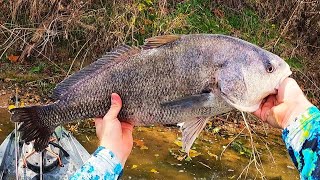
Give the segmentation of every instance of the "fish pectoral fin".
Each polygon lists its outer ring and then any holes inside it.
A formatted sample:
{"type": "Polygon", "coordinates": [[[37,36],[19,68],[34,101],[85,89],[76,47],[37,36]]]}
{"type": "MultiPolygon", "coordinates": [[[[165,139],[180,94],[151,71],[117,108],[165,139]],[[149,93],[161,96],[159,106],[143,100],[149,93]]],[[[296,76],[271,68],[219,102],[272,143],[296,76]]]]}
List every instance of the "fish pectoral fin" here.
{"type": "Polygon", "coordinates": [[[205,107],[210,105],[210,103],[214,97],[214,94],[212,93],[203,93],[201,94],[194,95],[186,97],[185,97],[171,101],[162,103],[161,104],[162,107],[175,108],[185,109],[189,109],[205,107]]]}
{"type": "Polygon", "coordinates": [[[124,45],[120,45],[112,50],[113,51],[108,52],[103,56],[88,66],[75,73],[64,80],[57,85],[53,91],[53,93],[51,97],[56,100],[61,99],[61,97],[69,91],[71,87],[73,87],[76,83],[80,83],[86,81],[88,77],[92,76],[92,74],[96,73],[109,67],[111,67],[120,62],[128,59],[132,56],[137,54],[141,52],[141,49],[137,47],[133,46],[124,45]]]}
{"type": "Polygon", "coordinates": [[[165,35],[161,36],[157,36],[146,39],[144,45],[141,47],[144,49],[149,49],[156,48],[169,43],[175,41],[181,37],[181,35],[165,35]]]}
{"type": "Polygon", "coordinates": [[[181,129],[182,131],[182,147],[189,156],[189,152],[193,143],[205,126],[209,118],[205,117],[198,117],[197,119],[189,121],[184,122],[184,123],[181,129]]]}

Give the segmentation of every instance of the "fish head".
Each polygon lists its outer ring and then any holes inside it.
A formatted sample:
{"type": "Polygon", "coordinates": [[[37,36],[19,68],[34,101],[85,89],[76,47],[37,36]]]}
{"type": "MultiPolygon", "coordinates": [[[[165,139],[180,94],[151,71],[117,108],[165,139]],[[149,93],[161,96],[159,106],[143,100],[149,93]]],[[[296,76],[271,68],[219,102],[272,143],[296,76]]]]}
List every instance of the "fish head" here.
{"type": "Polygon", "coordinates": [[[221,94],[225,101],[240,111],[253,112],[257,110],[264,98],[271,94],[276,94],[280,84],[286,78],[292,73],[288,64],[278,56],[261,48],[255,46],[247,50],[239,51],[242,53],[234,54],[231,61],[226,61],[218,74],[218,84],[221,94]]]}

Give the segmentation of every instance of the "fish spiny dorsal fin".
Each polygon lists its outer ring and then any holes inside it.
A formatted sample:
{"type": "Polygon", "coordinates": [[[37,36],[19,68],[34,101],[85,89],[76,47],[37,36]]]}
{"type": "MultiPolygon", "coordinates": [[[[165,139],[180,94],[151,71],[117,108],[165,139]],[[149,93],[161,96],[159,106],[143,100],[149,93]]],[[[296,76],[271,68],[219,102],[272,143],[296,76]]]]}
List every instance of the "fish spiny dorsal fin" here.
{"type": "Polygon", "coordinates": [[[141,47],[144,49],[149,49],[156,48],[169,43],[175,41],[181,37],[181,35],[162,35],[164,36],[159,36],[153,37],[146,39],[144,45],[141,47]]]}
{"type": "Polygon", "coordinates": [[[59,83],[53,91],[53,93],[51,97],[56,100],[60,99],[60,97],[61,97],[73,87],[77,87],[75,85],[82,82],[86,81],[89,77],[96,74],[100,71],[101,71],[118,63],[126,60],[130,57],[136,54],[140,53],[141,49],[137,47],[133,47],[126,45],[120,45],[111,51],[107,53],[99,59],[94,62],[88,66],[75,73],[59,83]]]}

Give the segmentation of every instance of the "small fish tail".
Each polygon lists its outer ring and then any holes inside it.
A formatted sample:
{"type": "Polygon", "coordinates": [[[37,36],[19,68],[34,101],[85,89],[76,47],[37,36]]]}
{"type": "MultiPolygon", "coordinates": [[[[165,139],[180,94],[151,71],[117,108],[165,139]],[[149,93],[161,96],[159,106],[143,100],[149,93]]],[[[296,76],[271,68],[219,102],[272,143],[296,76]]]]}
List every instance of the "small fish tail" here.
{"type": "Polygon", "coordinates": [[[19,127],[18,129],[21,133],[21,139],[27,142],[34,140],[34,149],[38,152],[44,149],[48,146],[49,139],[53,131],[50,127],[43,125],[43,122],[39,113],[39,110],[43,107],[39,106],[30,106],[32,107],[15,108],[10,110],[11,115],[11,121],[19,123],[19,127]]]}

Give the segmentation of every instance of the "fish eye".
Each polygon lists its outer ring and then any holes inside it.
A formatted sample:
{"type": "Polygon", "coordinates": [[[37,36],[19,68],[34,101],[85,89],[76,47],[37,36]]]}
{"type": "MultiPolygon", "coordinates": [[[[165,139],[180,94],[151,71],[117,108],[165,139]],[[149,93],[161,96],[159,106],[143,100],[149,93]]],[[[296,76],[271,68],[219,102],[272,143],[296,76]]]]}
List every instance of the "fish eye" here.
{"type": "Polygon", "coordinates": [[[270,73],[274,72],[275,68],[273,67],[271,63],[268,63],[266,67],[266,71],[269,73],[270,73]]]}

